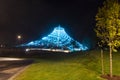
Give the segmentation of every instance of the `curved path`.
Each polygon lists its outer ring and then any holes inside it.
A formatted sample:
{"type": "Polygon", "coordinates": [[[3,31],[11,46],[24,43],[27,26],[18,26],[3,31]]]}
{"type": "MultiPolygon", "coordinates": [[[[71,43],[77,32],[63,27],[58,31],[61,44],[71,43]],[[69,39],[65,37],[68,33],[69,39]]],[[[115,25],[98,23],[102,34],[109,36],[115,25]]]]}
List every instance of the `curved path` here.
{"type": "Polygon", "coordinates": [[[33,62],[33,60],[20,58],[12,58],[4,57],[0,57],[0,80],[13,80],[10,78],[20,71],[25,68],[25,67],[33,62]]]}

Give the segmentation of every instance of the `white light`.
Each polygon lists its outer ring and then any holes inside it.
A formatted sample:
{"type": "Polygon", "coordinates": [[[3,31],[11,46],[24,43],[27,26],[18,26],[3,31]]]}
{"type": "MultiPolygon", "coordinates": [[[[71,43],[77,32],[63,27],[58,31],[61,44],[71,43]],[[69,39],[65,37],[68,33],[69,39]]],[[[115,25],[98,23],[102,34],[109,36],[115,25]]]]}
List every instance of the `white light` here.
{"type": "Polygon", "coordinates": [[[4,57],[0,57],[0,61],[9,61],[18,60],[22,60],[24,59],[16,58],[10,58],[4,57]]]}
{"type": "Polygon", "coordinates": [[[28,49],[25,49],[26,52],[30,51],[30,49],[26,48],[28,49]]]}
{"type": "Polygon", "coordinates": [[[69,53],[71,51],[68,50],[64,50],[65,53],[69,53]]]}
{"type": "Polygon", "coordinates": [[[17,38],[20,39],[22,38],[21,35],[18,35],[17,38]]]}

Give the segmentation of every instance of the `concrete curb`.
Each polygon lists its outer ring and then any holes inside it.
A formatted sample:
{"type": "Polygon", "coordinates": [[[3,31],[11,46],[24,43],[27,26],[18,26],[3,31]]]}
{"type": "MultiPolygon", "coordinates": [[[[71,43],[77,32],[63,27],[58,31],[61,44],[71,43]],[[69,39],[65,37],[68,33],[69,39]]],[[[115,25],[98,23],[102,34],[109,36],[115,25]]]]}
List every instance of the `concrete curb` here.
{"type": "Polygon", "coordinates": [[[13,80],[26,69],[32,64],[30,64],[24,67],[19,71],[18,72],[8,79],[9,80],[13,80]]]}

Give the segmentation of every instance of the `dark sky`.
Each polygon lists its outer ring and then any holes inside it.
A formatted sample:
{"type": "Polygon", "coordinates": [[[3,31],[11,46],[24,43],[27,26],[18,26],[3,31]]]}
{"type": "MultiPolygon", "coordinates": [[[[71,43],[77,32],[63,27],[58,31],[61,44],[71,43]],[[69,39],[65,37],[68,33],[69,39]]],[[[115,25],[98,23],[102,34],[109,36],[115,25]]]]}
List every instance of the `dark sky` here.
{"type": "Polygon", "coordinates": [[[95,26],[95,16],[97,12],[99,6],[101,6],[104,0],[0,0],[0,44],[5,43],[15,43],[16,41],[16,37],[19,33],[20,34],[23,36],[23,42],[26,42],[32,40],[41,38],[52,32],[53,28],[59,25],[59,24],[63,27],[64,27],[67,33],[75,39],[80,40],[88,36],[89,37],[93,37],[94,35],[93,29],[95,26]]]}

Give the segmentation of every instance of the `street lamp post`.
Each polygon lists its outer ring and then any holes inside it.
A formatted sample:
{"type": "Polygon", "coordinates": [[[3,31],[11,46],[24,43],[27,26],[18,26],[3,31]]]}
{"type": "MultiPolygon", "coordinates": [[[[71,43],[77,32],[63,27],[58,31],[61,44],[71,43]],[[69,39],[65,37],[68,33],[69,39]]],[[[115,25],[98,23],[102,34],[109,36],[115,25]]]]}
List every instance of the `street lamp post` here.
{"type": "Polygon", "coordinates": [[[17,35],[18,44],[20,44],[22,37],[21,35],[17,35]]]}

